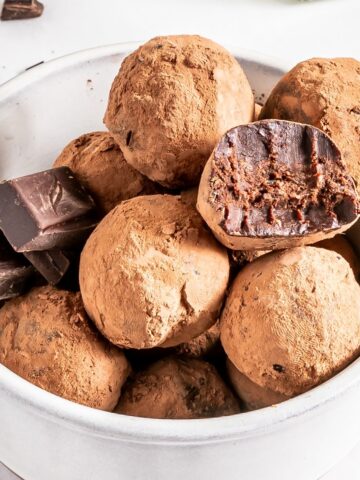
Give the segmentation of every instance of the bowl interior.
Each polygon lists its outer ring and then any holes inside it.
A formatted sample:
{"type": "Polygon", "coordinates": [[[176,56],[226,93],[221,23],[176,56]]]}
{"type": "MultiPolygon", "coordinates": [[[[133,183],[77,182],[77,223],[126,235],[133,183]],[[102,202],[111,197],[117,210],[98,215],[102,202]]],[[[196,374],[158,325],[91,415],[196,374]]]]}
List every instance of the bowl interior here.
{"type": "MultiPolygon", "coordinates": [[[[6,179],[49,168],[64,146],[71,140],[82,133],[105,129],[102,121],[111,84],[121,61],[138,44],[121,44],[83,51],[43,64],[0,86],[0,178],[6,179]]],[[[318,407],[354,385],[360,377],[360,362],[356,361],[339,375],[307,393],[283,403],[276,407],[218,419],[175,421],[140,419],[98,411],[63,400],[28,383],[0,365],[0,389],[34,411],[71,424],[76,428],[89,429],[102,435],[114,435],[124,438],[139,437],[170,441],[195,441],[216,439],[247,434],[318,407]]],[[[262,56],[257,53],[231,48],[245,70],[259,103],[263,103],[273,86],[289,66],[277,60],[262,56]]],[[[360,251],[360,222],[350,232],[351,239],[360,251]]]]}

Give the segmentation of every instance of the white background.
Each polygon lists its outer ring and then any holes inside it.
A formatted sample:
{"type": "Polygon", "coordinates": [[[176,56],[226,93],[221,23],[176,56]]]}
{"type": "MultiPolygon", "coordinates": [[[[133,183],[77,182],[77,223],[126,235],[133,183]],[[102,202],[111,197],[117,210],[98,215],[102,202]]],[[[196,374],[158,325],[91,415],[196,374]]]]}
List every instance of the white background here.
{"type": "MultiPolygon", "coordinates": [[[[180,33],[197,33],[211,38],[223,44],[238,46],[288,60],[292,64],[307,58],[317,56],[352,56],[360,60],[360,0],[316,0],[305,2],[291,0],[126,0],[44,0],[45,8],[43,16],[38,19],[0,23],[0,84],[21,72],[26,68],[41,61],[45,61],[80,49],[118,42],[147,39],[156,35],[180,33]]],[[[358,480],[360,476],[360,447],[322,480],[358,480]]],[[[0,480],[12,479],[0,468],[0,480]]]]}

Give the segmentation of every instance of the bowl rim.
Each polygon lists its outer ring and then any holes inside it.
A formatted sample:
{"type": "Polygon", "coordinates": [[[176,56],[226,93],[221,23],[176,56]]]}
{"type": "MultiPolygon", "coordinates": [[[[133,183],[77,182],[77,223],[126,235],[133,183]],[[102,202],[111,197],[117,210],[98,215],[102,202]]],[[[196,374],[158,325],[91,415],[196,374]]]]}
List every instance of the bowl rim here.
{"type": "MultiPolygon", "coordinates": [[[[66,400],[48,392],[30,383],[0,364],[0,391],[22,408],[56,423],[66,425],[68,429],[86,431],[95,436],[122,441],[138,443],[155,443],[177,445],[228,442],[236,439],[259,435],[281,427],[284,422],[289,422],[300,416],[316,412],[358,385],[360,381],[360,359],[357,359],[342,371],[326,382],[303,394],[272,407],[225,417],[191,420],[173,420],[141,418],[101,411],[66,400]]],[[[0,102],[47,76],[70,67],[102,58],[129,52],[139,46],[143,42],[127,42],[86,49],[45,62],[28,70],[0,85],[0,102]]],[[[254,51],[228,46],[233,55],[246,61],[261,65],[283,73],[289,69],[289,63],[273,57],[266,56],[254,51]]]]}

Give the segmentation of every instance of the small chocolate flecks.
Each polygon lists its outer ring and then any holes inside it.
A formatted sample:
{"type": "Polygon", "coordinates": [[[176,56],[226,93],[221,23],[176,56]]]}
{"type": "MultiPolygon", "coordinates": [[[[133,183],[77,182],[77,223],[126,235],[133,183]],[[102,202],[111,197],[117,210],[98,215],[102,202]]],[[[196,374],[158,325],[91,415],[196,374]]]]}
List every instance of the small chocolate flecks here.
{"type": "Polygon", "coordinates": [[[129,131],[127,134],[126,141],[126,145],[129,146],[132,138],[132,131],[129,131]]]}
{"type": "Polygon", "coordinates": [[[41,3],[36,0],[5,0],[1,14],[0,18],[5,21],[10,20],[14,20],[29,19],[38,17],[42,15],[44,7],[42,3],[41,3]]]}
{"type": "Polygon", "coordinates": [[[285,371],[285,367],[281,365],[277,364],[274,364],[273,367],[274,370],[280,373],[284,373],[285,371]]]}

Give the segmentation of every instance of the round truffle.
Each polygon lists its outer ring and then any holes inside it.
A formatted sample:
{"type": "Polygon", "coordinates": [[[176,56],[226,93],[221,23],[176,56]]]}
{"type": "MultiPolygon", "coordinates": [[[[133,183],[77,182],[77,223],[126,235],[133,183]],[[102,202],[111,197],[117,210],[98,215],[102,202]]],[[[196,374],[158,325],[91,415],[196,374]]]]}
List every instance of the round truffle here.
{"type": "Polygon", "coordinates": [[[238,401],[223,381],[214,367],[208,363],[201,360],[170,357],[160,360],[145,370],[139,373],[127,383],[115,412],[134,416],[163,419],[191,419],[217,417],[235,414],[240,412],[238,401]]]}
{"type": "Polygon", "coordinates": [[[251,381],[251,380],[240,372],[228,358],[226,364],[229,379],[234,389],[248,411],[264,408],[280,403],[290,398],[284,395],[260,386],[251,381]]]}
{"type": "Polygon", "coordinates": [[[262,256],[245,267],[238,275],[233,284],[221,317],[221,340],[226,353],[236,368],[253,382],[259,386],[290,397],[301,393],[326,380],[346,366],[360,354],[360,288],[347,261],[335,252],[319,248],[309,247],[299,247],[262,256]]]}
{"type": "Polygon", "coordinates": [[[108,105],[104,120],[108,128],[120,146],[128,163],[151,179],[169,188],[187,187],[197,183],[204,165],[220,136],[231,127],[252,121],[254,112],[254,100],[252,90],[242,69],[234,57],[222,47],[211,41],[199,36],[180,35],[154,38],[129,55],[123,62],[111,88],[108,105]]]}
{"type": "Polygon", "coordinates": [[[336,58],[332,59],[314,58],[298,64],[280,80],[271,93],[261,112],[260,118],[276,118],[296,121],[312,125],[321,129],[331,137],[340,149],[344,160],[357,185],[357,190],[360,195],[360,61],[350,58],[336,58]]]}
{"type": "Polygon", "coordinates": [[[0,362],[18,375],[41,388],[66,399],[95,408],[110,411],[115,407],[119,399],[121,388],[129,373],[129,365],[123,353],[103,339],[89,322],[82,304],[80,293],[57,290],[53,287],[48,286],[35,288],[25,295],[7,302],[0,310],[0,362]]]}
{"type": "Polygon", "coordinates": [[[181,196],[155,195],[134,198],[120,204],[105,217],[88,239],[81,256],[80,265],[80,286],[85,308],[99,329],[112,343],[129,348],[169,347],[188,341],[204,332],[216,321],[226,289],[229,276],[229,262],[226,250],[217,243],[194,208],[188,203],[183,203],[181,196]]]}
{"type": "Polygon", "coordinates": [[[327,239],[317,243],[313,246],[335,251],[341,255],[348,262],[354,273],[356,280],[360,282],[360,262],[359,258],[352,245],[345,235],[337,235],[331,239],[327,239]]]}
{"type": "Polygon", "coordinates": [[[108,212],[122,201],[141,195],[160,192],[161,187],[145,177],[127,163],[118,145],[108,132],[92,132],[80,136],[69,143],[54,162],[54,167],[66,166],[70,168],[77,178],[87,189],[92,196],[103,213],[108,212]]]}

